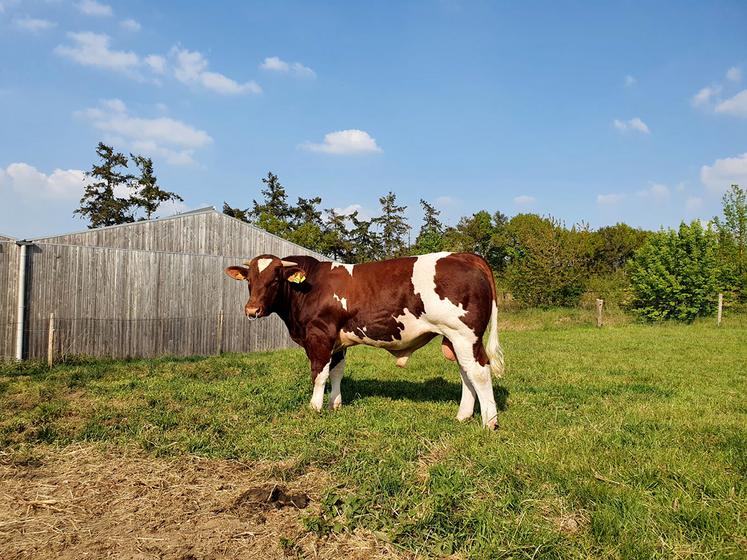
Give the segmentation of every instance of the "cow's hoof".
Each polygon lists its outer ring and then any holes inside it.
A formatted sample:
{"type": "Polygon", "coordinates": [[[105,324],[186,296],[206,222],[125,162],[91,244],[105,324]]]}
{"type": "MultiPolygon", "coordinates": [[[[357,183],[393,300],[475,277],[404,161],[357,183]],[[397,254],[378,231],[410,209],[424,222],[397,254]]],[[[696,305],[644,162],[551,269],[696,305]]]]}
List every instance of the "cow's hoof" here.
{"type": "Polygon", "coordinates": [[[485,428],[490,431],[494,431],[498,430],[499,426],[497,418],[493,418],[485,424],[485,428]]]}
{"type": "Polygon", "coordinates": [[[337,402],[329,403],[331,404],[329,406],[330,410],[339,410],[342,406],[342,402],[340,401],[335,401],[337,402]]]}
{"type": "Polygon", "coordinates": [[[463,423],[469,420],[473,417],[473,414],[459,414],[455,417],[459,422],[463,423]]]}
{"type": "Polygon", "coordinates": [[[318,403],[316,403],[312,401],[311,403],[310,401],[310,408],[315,411],[317,412],[321,412],[323,407],[322,408],[322,404],[318,403]]]}

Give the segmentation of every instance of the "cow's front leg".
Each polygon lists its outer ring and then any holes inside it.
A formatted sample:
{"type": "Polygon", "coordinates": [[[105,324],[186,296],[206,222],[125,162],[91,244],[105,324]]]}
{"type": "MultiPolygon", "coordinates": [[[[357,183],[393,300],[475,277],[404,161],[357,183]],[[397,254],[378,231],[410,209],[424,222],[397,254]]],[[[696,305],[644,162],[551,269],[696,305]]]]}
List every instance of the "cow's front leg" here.
{"type": "Polygon", "coordinates": [[[341,382],[344,371],[346,349],[342,349],[332,355],[329,375],[331,383],[331,390],[329,402],[329,408],[333,410],[339,409],[342,405],[341,388],[341,382]]]}
{"type": "Polygon", "coordinates": [[[309,336],[305,342],[305,349],[311,364],[311,378],[313,385],[313,391],[310,406],[317,411],[321,411],[323,407],[323,400],[326,383],[330,375],[332,356],[333,339],[326,337],[320,333],[309,336]]]}

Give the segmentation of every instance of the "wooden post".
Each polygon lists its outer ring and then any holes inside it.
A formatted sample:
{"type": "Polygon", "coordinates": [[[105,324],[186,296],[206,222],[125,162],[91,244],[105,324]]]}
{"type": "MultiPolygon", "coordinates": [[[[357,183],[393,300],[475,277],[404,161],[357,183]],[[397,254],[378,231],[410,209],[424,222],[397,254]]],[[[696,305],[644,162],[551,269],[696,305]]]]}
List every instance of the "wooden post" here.
{"type": "Polygon", "coordinates": [[[717,326],[719,326],[720,327],[722,319],[723,296],[723,295],[724,294],[720,293],[718,295],[717,322],[717,326]]]}
{"type": "Polygon", "coordinates": [[[221,355],[222,351],[223,335],[223,330],[224,314],[222,309],[218,312],[217,331],[217,354],[221,355]]]}
{"type": "Polygon", "coordinates": [[[54,360],[54,344],[55,324],[54,313],[51,313],[49,319],[48,336],[48,340],[47,359],[48,367],[52,367],[54,360]]]}
{"type": "Polygon", "coordinates": [[[603,313],[602,315],[604,300],[600,299],[596,299],[597,324],[597,327],[602,327],[603,325],[603,313]]]}

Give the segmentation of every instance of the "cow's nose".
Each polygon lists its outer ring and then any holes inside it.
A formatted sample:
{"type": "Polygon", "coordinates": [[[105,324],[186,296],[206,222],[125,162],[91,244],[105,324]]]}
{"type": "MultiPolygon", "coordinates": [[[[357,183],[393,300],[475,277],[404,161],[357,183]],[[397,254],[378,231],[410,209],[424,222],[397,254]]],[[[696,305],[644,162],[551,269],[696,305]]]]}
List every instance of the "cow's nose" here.
{"type": "Polygon", "coordinates": [[[260,312],[260,308],[258,307],[254,307],[246,306],[245,309],[245,313],[247,317],[251,318],[255,318],[259,316],[260,312]]]}

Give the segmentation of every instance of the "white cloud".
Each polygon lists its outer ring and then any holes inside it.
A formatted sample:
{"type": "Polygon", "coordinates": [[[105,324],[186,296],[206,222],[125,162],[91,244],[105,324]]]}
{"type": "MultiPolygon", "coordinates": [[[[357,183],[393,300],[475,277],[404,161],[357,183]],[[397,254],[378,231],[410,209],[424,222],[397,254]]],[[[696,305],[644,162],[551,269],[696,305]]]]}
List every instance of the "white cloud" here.
{"type": "Polygon", "coordinates": [[[131,18],[120,21],[120,26],[124,29],[129,31],[136,32],[140,30],[142,26],[139,22],[131,18]]]}
{"type": "Polygon", "coordinates": [[[626,198],[625,194],[609,193],[611,194],[603,194],[597,195],[597,203],[601,205],[614,205],[619,203],[626,198]]]}
{"type": "Polygon", "coordinates": [[[613,122],[614,127],[619,130],[623,132],[632,131],[637,131],[646,134],[650,134],[650,130],[646,123],[642,121],[639,117],[635,117],[627,121],[622,121],[616,118],[613,122]]]}
{"type": "Polygon", "coordinates": [[[186,84],[197,84],[221,94],[240,94],[249,93],[258,94],[262,92],[261,87],[254,81],[239,83],[228,77],[219,73],[207,71],[208,61],[200,52],[174,47],[169,54],[176,59],[174,75],[178,80],[186,84]]]}
{"type": "Polygon", "coordinates": [[[634,76],[630,75],[626,75],[624,81],[624,83],[626,87],[630,87],[636,84],[637,80],[634,76]]]}
{"type": "Polygon", "coordinates": [[[536,202],[536,198],[532,196],[526,195],[521,195],[513,198],[513,202],[519,206],[527,206],[531,205],[536,202]]]}
{"type": "Polygon", "coordinates": [[[721,90],[721,86],[709,86],[701,89],[693,96],[691,100],[691,104],[695,107],[706,105],[710,102],[712,98],[719,94],[721,90]]]}
{"type": "Polygon", "coordinates": [[[287,62],[283,61],[278,57],[267,57],[264,61],[260,66],[261,69],[273,71],[284,72],[289,72],[289,66],[287,62]]]}
{"type": "Polygon", "coordinates": [[[27,31],[34,32],[38,32],[50,29],[56,27],[56,23],[48,20],[32,18],[27,16],[21,18],[17,18],[12,21],[17,28],[27,31]]]}
{"type": "Polygon", "coordinates": [[[298,62],[289,63],[275,56],[273,57],[267,57],[260,65],[260,69],[282,73],[291,73],[297,76],[301,77],[316,78],[316,73],[311,69],[298,62]]]}
{"type": "MultiPolygon", "coordinates": [[[[169,200],[164,202],[159,206],[158,217],[166,217],[174,215],[180,214],[194,209],[182,201],[174,200],[169,200]]],[[[198,207],[204,207],[209,205],[205,204],[198,207]]]]}
{"type": "Polygon", "coordinates": [[[339,215],[349,216],[355,212],[359,212],[360,213],[363,209],[362,205],[354,203],[343,208],[335,207],[333,210],[339,215]]]}
{"type": "Polygon", "coordinates": [[[139,57],[135,53],[127,51],[116,51],[110,49],[110,39],[108,35],[89,32],[67,33],[74,45],[59,45],[54,49],[55,53],[85,66],[90,66],[128,73],[132,75],[140,63],[139,57]]]}
{"type": "Polygon", "coordinates": [[[726,72],[726,77],[729,81],[736,82],[741,81],[742,75],[741,69],[738,67],[732,67],[726,72]]]}
{"type": "Polygon", "coordinates": [[[443,196],[435,198],[435,204],[439,206],[446,207],[457,205],[460,203],[459,199],[448,195],[443,196]]]}
{"type": "Polygon", "coordinates": [[[732,184],[747,185],[747,152],[734,157],[718,159],[710,166],[706,165],[702,166],[700,172],[700,178],[702,183],[710,190],[715,193],[723,193],[732,184]]]}
{"type": "Polygon", "coordinates": [[[88,180],[84,171],[73,169],[56,169],[48,175],[39,171],[34,167],[26,163],[19,162],[8,165],[6,169],[0,168],[0,185],[7,186],[18,194],[28,198],[67,199],[78,199],[82,196],[84,186],[88,180]]]}
{"type": "Polygon", "coordinates": [[[365,131],[354,129],[350,129],[327,133],[323,142],[319,144],[315,143],[307,142],[299,146],[303,149],[308,151],[342,155],[382,152],[382,150],[377,144],[375,140],[365,131]]]}
{"type": "Polygon", "coordinates": [[[736,95],[717,104],[714,110],[715,112],[734,116],[747,117],[747,88],[736,94],[736,95]]]}
{"type": "Polygon", "coordinates": [[[658,201],[662,201],[668,199],[670,194],[670,190],[669,187],[663,184],[654,182],[650,182],[648,189],[639,190],[637,193],[638,196],[646,198],[651,198],[658,201]]]}
{"type": "Polygon", "coordinates": [[[76,4],[77,9],[83,14],[91,16],[113,16],[113,11],[111,6],[97,2],[96,0],[82,0],[76,4]]]}
{"type": "Polygon", "coordinates": [[[174,165],[185,165],[194,163],[193,155],[196,149],[204,147],[214,141],[205,131],[195,128],[183,122],[167,117],[143,118],[130,115],[124,103],[116,98],[102,102],[96,107],[77,112],[76,116],[83,118],[88,121],[96,128],[109,134],[120,143],[125,143],[134,151],[163,158],[167,162],[174,165]]]}
{"type": "Polygon", "coordinates": [[[167,68],[167,64],[166,59],[162,56],[152,54],[144,57],[144,63],[150,68],[153,73],[161,75],[165,74],[167,68]]]}

